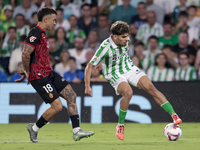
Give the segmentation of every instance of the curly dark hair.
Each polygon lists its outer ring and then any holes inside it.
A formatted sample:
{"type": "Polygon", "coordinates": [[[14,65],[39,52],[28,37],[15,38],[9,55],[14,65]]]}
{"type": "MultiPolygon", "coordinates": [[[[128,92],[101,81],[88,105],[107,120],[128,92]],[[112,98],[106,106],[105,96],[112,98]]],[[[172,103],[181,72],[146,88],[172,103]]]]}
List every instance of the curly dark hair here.
{"type": "Polygon", "coordinates": [[[121,35],[127,33],[129,33],[130,32],[129,27],[129,25],[125,22],[121,21],[117,21],[115,22],[111,25],[111,26],[110,30],[113,35],[121,35]]]}

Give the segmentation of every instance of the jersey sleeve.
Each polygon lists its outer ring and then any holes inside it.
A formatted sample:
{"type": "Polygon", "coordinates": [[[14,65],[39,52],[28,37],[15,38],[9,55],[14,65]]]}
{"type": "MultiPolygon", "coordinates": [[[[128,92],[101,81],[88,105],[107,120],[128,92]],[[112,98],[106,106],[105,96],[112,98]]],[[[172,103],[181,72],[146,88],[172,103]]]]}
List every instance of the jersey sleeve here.
{"type": "Polygon", "coordinates": [[[25,40],[25,44],[27,44],[34,48],[34,50],[37,44],[40,40],[41,36],[41,32],[37,31],[39,30],[33,29],[29,32],[29,33],[25,40]]]}
{"type": "Polygon", "coordinates": [[[105,47],[104,48],[104,43],[100,45],[99,50],[98,48],[95,54],[90,61],[91,64],[95,66],[97,66],[103,59],[108,49],[105,47]]]}

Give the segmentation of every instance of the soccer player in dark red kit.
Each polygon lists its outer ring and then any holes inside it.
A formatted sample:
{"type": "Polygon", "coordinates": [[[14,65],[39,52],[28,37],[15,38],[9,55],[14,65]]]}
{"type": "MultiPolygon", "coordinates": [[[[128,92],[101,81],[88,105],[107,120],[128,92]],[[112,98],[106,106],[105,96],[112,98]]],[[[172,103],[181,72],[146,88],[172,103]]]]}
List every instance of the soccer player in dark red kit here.
{"type": "Polygon", "coordinates": [[[46,103],[48,103],[52,106],[45,110],[41,117],[35,122],[37,123],[26,125],[29,132],[31,141],[35,143],[38,142],[37,138],[37,134],[40,128],[44,126],[52,118],[58,113],[62,110],[63,106],[59,96],[63,97],[67,101],[68,109],[68,113],[72,122],[73,132],[73,138],[76,142],[82,138],[88,137],[94,134],[94,131],[86,132],[81,130],[79,124],[79,117],[76,102],[76,94],[68,82],[63,78],[55,72],[53,70],[50,66],[49,57],[49,43],[48,39],[46,35],[46,30],[52,31],[56,24],[56,15],[57,15],[56,11],[50,8],[42,8],[37,12],[38,20],[38,25],[31,30],[27,37],[23,50],[22,57],[22,61],[24,69],[24,73],[21,73],[21,78],[15,81],[18,82],[22,82],[26,76],[28,85],[30,81],[30,83],[39,94],[46,103]]]}

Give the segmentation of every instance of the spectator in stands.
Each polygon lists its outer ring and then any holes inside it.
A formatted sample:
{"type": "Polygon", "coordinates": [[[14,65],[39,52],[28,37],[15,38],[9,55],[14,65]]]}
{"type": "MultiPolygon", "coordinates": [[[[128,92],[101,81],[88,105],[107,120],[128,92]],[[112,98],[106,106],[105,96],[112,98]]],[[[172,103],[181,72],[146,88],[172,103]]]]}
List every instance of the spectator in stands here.
{"type": "Polygon", "coordinates": [[[56,46],[56,37],[54,36],[50,36],[48,37],[49,43],[49,55],[53,56],[57,64],[58,63],[60,62],[60,54],[62,50],[61,49],[57,49],[56,46]]]}
{"type": "Polygon", "coordinates": [[[179,0],[180,4],[180,6],[176,6],[174,9],[172,16],[171,22],[176,25],[178,22],[178,17],[180,12],[188,10],[187,9],[187,8],[186,4],[187,0],[179,0]]]}
{"type": "Polygon", "coordinates": [[[53,9],[56,10],[55,1],[53,0],[43,0],[43,3],[42,1],[41,5],[39,9],[43,8],[44,7],[48,7],[53,9]],[[54,3],[53,4],[53,2],[54,2],[54,3]]]}
{"type": "Polygon", "coordinates": [[[188,44],[192,45],[196,50],[198,46],[198,28],[193,27],[189,27],[187,24],[188,19],[188,15],[186,11],[182,11],[182,13],[181,11],[178,18],[178,22],[175,27],[172,33],[173,33],[173,34],[178,36],[180,33],[181,32],[183,31],[188,33],[189,37],[188,44]]]}
{"type": "Polygon", "coordinates": [[[196,16],[197,9],[199,9],[194,5],[190,5],[192,6],[189,6],[187,11],[188,15],[188,18],[187,25],[190,27],[200,28],[200,17],[196,16]]]}
{"type": "Polygon", "coordinates": [[[165,11],[159,6],[152,2],[155,0],[146,0],[147,10],[147,12],[151,11],[155,12],[156,16],[156,22],[157,22],[162,25],[164,20],[165,11]]]}
{"type": "Polygon", "coordinates": [[[98,40],[101,44],[106,38],[108,38],[110,34],[109,25],[108,19],[108,15],[104,14],[100,14],[98,17],[98,29],[97,27],[98,35],[98,40]]]}
{"type": "Polygon", "coordinates": [[[4,13],[5,9],[3,8],[3,4],[4,0],[0,0],[0,20],[1,22],[6,20],[6,17],[4,13]]]}
{"type": "Polygon", "coordinates": [[[31,28],[35,27],[38,23],[37,12],[33,12],[35,13],[32,13],[31,17],[32,21],[32,25],[31,23],[30,27],[31,28]]]}
{"type": "Polygon", "coordinates": [[[58,8],[56,9],[57,15],[57,22],[55,28],[56,29],[58,29],[58,27],[63,27],[65,31],[69,30],[70,28],[70,24],[68,20],[66,19],[64,19],[63,9],[62,8],[58,8]]]}
{"type": "Polygon", "coordinates": [[[143,54],[145,50],[145,46],[144,43],[140,42],[139,42],[135,44],[134,51],[134,55],[135,55],[139,58],[141,66],[141,69],[144,69],[146,72],[146,69],[150,67],[150,63],[147,59],[143,59],[145,58],[144,54],[143,54]]]}
{"type": "Polygon", "coordinates": [[[68,51],[67,50],[63,50],[60,55],[60,63],[56,64],[55,67],[55,71],[61,75],[63,77],[65,72],[67,72],[71,69],[70,68],[68,63],[70,55],[68,51]]]}
{"type": "Polygon", "coordinates": [[[15,18],[17,14],[21,14],[25,16],[25,24],[29,24],[32,23],[31,20],[31,16],[33,12],[37,12],[38,11],[38,7],[37,6],[33,4],[31,6],[31,0],[22,0],[22,5],[16,7],[14,11],[14,15],[13,13],[14,18],[15,18]]]}
{"type": "MultiPolygon", "coordinates": [[[[50,66],[54,69],[56,64],[56,62],[53,56],[51,55],[49,55],[50,66]]],[[[58,73],[58,72],[57,71],[57,73],[58,73]]]]}
{"type": "Polygon", "coordinates": [[[75,15],[76,17],[80,17],[80,12],[78,7],[71,3],[70,4],[70,0],[61,0],[62,4],[60,7],[63,9],[64,13],[64,19],[68,19],[70,17],[68,16],[75,15]]]}
{"type": "Polygon", "coordinates": [[[91,7],[90,5],[86,3],[87,4],[83,4],[81,7],[82,12],[83,10],[83,15],[82,17],[78,19],[78,27],[84,31],[86,35],[87,37],[88,35],[91,29],[92,30],[93,28],[97,28],[98,24],[97,19],[91,16],[91,7]]]}
{"type": "Polygon", "coordinates": [[[194,66],[198,71],[200,67],[200,49],[199,49],[196,54],[196,57],[194,66]]]}
{"type": "Polygon", "coordinates": [[[192,81],[197,80],[197,74],[196,69],[192,66],[190,65],[189,60],[189,53],[187,52],[180,52],[178,55],[179,60],[180,64],[180,67],[175,70],[174,79],[177,81],[192,81]]]}
{"type": "Polygon", "coordinates": [[[99,42],[98,41],[98,31],[94,29],[92,30],[91,30],[89,34],[86,43],[85,41],[84,49],[93,49],[95,51],[98,49],[101,43],[99,42]]]}
{"type": "Polygon", "coordinates": [[[15,18],[17,31],[17,38],[18,38],[22,35],[27,35],[28,34],[30,30],[30,26],[29,25],[25,25],[25,19],[24,15],[20,14],[17,14],[15,18]]]}
{"type": "Polygon", "coordinates": [[[136,67],[137,66],[140,70],[143,70],[140,62],[140,58],[136,55],[135,55],[131,57],[131,59],[134,63],[136,67]]]}
{"type": "Polygon", "coordinates": [[[56,48],[59,52],[68,48],[68,45],[66,41],[65,40],[65,31],[63,27],[59,27],[59,29],[58,27],[55,33],[56,39],[56,48]]]}
{"type": "Polygon", "coordinates": [[[91,5],[91,15],[92,17],[97,19],[98,17],[98,7],[93,5],[91,5]]]}
{"type": "Polygon", "coordinates": [[[99,73],[101,72],[97,69],[95,68],[97,67],[93,67],[91,71],[91,76],[90,81],[93,82],[107,82],[107,80],[103,78],[103,75],[99,73]]]}
{"type": "Polygon", "coordinates": [[[84,71],[87,65],[90,61],[94,55],[95,53],[95,51],[93,50],[87,50],[86,55],[86,62],[81,64],[81,69],[84,73],[84,71]]]}
{"type": "Polygon", "coordinates": [[[9,62],[9,71],[11,74],[17,71],[17,64],[18,66],[19,62],[22,62],[22,56],[21,58],[22,54],[23,48],[26,36],[27,35],[24,35],[20,36],[20,43],[19,41],[20,47],[13,50],[11,54],[11,56],[9,62]]]}
{"type": "Polygon", "coordinates": [[[167,56],[163,53],[161,53],[157,55],[155,59],[155,65],[150,67],[147,71],[147,75],[151,81],[155,81],[156,82],[160,81],[164,82],[173,81],[174,76],[174,72],[172,68],[171,70],[169,63],[168,62],[167,56]]]}
{"type": "Polygon", "coordinates": [[[172,50],[172,46],[168,44],[165,44],[162,48],[162,54],[163,52],[166,56],[170,64],[173,68],[178,68],[179,66],[178,62],[178,58],[175,56],[173,51],[172,50]]]}
{"type": "Polygon", "coordinates": [[[121,5],[121,0],[113,0],[115,1],[111,0],[98,0],[98,10],[99,14],[104,13],[102,14],[107,14],[107,15],[111,12],[112,12],[114,8],[118,5],[121,5]]]}
{"type": "Polygon", "coordinates": [[[111,23],[112,23],[119,20],[126,22],[129,24],[131,23],[131,19],[135,14],[136,16],[137,12],[136,8],[132,7],[130,4],[130,0],[121,0],[123,1],[123,5],[118,6],[117,5],[114,9],[109,15],[109,19],[111,23]]]}
{"type": "Polygon", "coordinates": [[[8,69],[10,56],[13,50],[19,47],[19,40],[17,38],[16,31],[16,27],[9,27],[8,32],[8,36],[9,36],[8,40],[4,41],[2,46],[1,49],[1,57],[2,57],[0,61],[1,61],[1,65],[2,65],[6,73],[9,74],[9,70],[8,69]]]}
{"type": "Polygon", "coordinates": [[[192,64],[194,63],[196,54],[196,51],[193,46],[189,45],[188,42],[189,39],[188,34],[187,32],[182,32],[179,34],[178,41],[179,39],[179,43],[172,48],[174,49],[172,49],[175,54],[175,55],[178,59],[178,53],[183,52],[181,51],[185,51],[189,53],[189,63],[192,64]]]}
{"type": "Polygon", "coordinates": [[[134,43],[133,39],[131,35],[129,35],[129,39],[128,48],[128,53],[129,57],[132,57],[134,54],[134,43]]]}
{"type": "Polygon", "coordinates": [[[80,37],[84,38],[85,39],[86,37],[85,32],[82,30],[78,28],[77,24],[78,20],[77,20],[76,16],[72,15],[69,17],[70,28],[66,33],[66,37],[68,45],[68,48],[74,48],[74,42],[75,38],[79,36],[80,37]]]}
{"type": "Polygon", "coordinates": [[[84,48],[85,41],[84,38],[80,37],[76,37],[75,40],[75,48],[70,49],[68,50],[70,54],[70,56],[75,58],[76,60],[77,69],[81,69],[81,64],[85,63],[86,61],[86,54],[87,50],[85,49],[84,48]]]}
{"type": "Polygon", "coordinates": [[[131,25],[133,29],[132,34],[135,35],[137,34],[138,30],[142,24],[147,23],[147,17],[146,8],[146,4],[143,2],[139,2],[141,3],[138,3],[137,9],[138,13],[139,14],[135,15],[132,17],[130,27],[131,25]]]}
{"type": "Polygon", "coordinates": [[[0,71],[0,82],[7,82],[7,76],[4,72],[0,71]]]}
{"type": "Polygon", "coordinates": [[[158,38],[154,35],[153,35],[149,37],[148,42],[148,49],[143,52],[144,57],[143,62],[147,63],[148,65],[142,67],[146,67],[144,68],[142,68],[146,70],[147,69],[149,68],[147,67],[154,65],[155,63],[155,59],[158,54],[162,52],[161,51],[158,47],[158,38]]]}
{"type": "Polygon", "coordinates": [[[159,37],[159,48],[161,48],[166,44],[168,44],[174,46],[174,45],[178,44],[178,39],[177,35],[172,35],[173,28],[171,23],[169,22],[165,22],[163,26],[164,36],[159,37]]]}
{"type": "Polygon", "coordinates": [[[5,5],[4,8],[4,13],[6,17],[6,20],[3,21],[0,26],[0,38],[2,39],[5,34],[7,34],[8,30],[8,28],[12,26],[15,27],[16,25],[15,21],[12,16],[13,14],[13,9],[11,5],[5,5]]]}
{"type": "Polygon", "coordinates": [[[155,12],[151,11],[150,10],[147,14],[147,19],[148,23],[146,23],[140,26],[140,27],[138,31],[136,36],[137,42],[140,41],[142,41],[146,46],[149,37],[152,35],[154,35],[158,37],[163,36],[163,28],[160,24],[156,22],[156,16],[155,12]]]}
{"type": "Polygon", "coordinates": [[[32,0],[31,4],[33,4],[37,6],[39,8],[40,8],[43,2],[43,0],[32,0]]]}
{"type": "MultiPolygon", "coordinates": [[[[17,73],[23,73],[23,66],[22,62],[20,62],[17,64],[17,68],[16,73],[15,72],[12,76],[11,74],[10,81],[10,82],[14,82],[16,80],[21,78],[21,76],[17,73]]],[[[27,78],[26,78],[21,82],[26,82],[27,80],[27,78]]]]}
{"type": "Polygon", "coordinates": [[[70,71],[69,71],[65,73],[64,74],[64,78],[69,82],[78,83],[82,82],[82,80],[84,77],[84,73],[81,71],[76,69],[76,59],[74,57],[70,57],[68,62],[69,62],[70,71]]]}

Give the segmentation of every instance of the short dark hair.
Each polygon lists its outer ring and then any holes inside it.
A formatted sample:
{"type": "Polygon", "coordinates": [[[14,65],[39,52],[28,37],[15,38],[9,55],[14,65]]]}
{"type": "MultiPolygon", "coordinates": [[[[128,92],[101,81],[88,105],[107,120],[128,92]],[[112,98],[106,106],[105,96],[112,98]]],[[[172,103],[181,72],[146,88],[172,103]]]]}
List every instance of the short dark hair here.
{"type": "Polygon", "coordinates": [[[138,5],[142,5],[141,4],[146,6],[145,2],[139,2],[138,5]]]}
{"type": "Polygon", "coordinates": [[[185,11],[181,11],[178,16],[179,17],[183,16],[184,17],[188,17],[188,13],[185,11]]]}
{"type": "Polygon", "coordinates": [[[172,23],[168,21],[164,22],[163,26],[167,25],[171,25],[172,27],[172,23]]]}
{"type": "Polygon", "coordinates": [[[108,19],[108,14],[104,13],[101,13],[101,15],[100,13],[98,17],[107,17],[108,19]]]}
{"type": "Polygon", "coordinates": [[[60,7],[59,7],[55,10],[58,11],[62,11],[63,13],[63,9],[60,7]]]}
{"type": "Polygon", "coordinates": [[[187,8],[189,9],[190,8],[195,8],[193,9],[197,10],[197,6],[193,5],[191,5],[187,8]]]}
{"type": "Polygon", "coordinates": [[[154,35],[151,35],[148,39],[148,43],[150,39],[155,39],[158,43],[158,37],[154,35]]]}
{"type": "Polygon", "coordinates": [[[13,30],[17,31],[17,28],[13,26],[12,26],[8,28],[8,31],[12,29],[15,29],[13,30]]]}
{"type": "Polygon", "coordinates": [[[189,57],[189,53],[186,51],[182,51],[178,53],[178,58],[180,58],[180,55],[186,55],[188,59],[189,57]]]}
{"type": "Polygon", "coordinates": [[[72,17],[76,18],[76,20],[78,20],[76,16],[74,15],[70,15],[68,18],[68,20],[72,17]]]}
{"type": "Polygon", "coordinates": [[[114,22],[111,26],[110,30],[113,35],[121,35],[127,33],[131,32],[130,31],[129,26],[126,22],[121,21],[118,21],[114,22]]]}
{"type": "Polygon", "coordinates": [[[24,42],[26,37],[25,33],[24,35],[21,35],[20,38],[20,42],[24,42]]]}
{"type": "Polygon", "coordinates": [[[18,16],[22,16],[23,18],[23,20],[25,20],[25,16],[23,14],[19,13],[15,16],[15,20],[17,17],[18,16]]]}
{"type": "Polygon", "coordinates": [[[135,47],[140,46],[146,47],[145,46],[143,42],[138,42],[135,44],[135,47]]]}
{"type": "Polygon", "coordinates": [[[32,17],[35,15],[37,15],[37,12],[33,12],[31,16],[32,17]]]}
{"type": "Polygon", "coordinates": [[[52,35],[51,35],[47,37],[49,38],[47,39],[55,39],[56,41],[56,36],[52,35]]]}
{"type": "Polygon", "coordinates": [[[90,7],[91,10],[91,5],[87,3],[86,3],[82,5],[81,8],[82,9],[84,9],[82,8],[86,6],[90,7]]]}
{"type": "Polygon", "coordinates": [[[47,15],[53,14],[57,15],[57,12],[53,9],[47,7],[43,7],[45,8],[40,9],[37,14],[38,20],[39,22],[42,21],[43,17],[47,15]]]}
{"type": "Polygon", "coordinates": [[[172,46],[168,44],[166,44],[162,47],[162,51],[163,49],[167,49],[167,48],[172,50],[172,46]]]}
{"type": "Polygon", "coordinates": [[[73,60],[75,62],[76,62],[76,58],[75,57],[71,57],[71,55],[68,60],[68,61],[73,60]]]}

